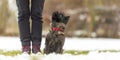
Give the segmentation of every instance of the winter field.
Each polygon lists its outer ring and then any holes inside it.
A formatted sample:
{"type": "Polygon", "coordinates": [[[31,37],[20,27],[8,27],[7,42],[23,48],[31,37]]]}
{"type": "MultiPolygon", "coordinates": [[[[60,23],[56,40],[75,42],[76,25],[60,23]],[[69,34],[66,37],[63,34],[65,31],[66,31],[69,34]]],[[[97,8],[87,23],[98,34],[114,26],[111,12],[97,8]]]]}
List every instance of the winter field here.
{"type": "MultiPolygon", "coordinates": [[[[66,41],[64,47],[64,54],[60,55],[62,54],[54,54],[54,53],[47,55],[42,53],[40,54],[30,54],[32,55],[25,54],[21,54],[21,45],[20,41],[18,37],[2,37],[1,35],[0,40],[0,60],[120,60],[120,47],[119,49],[120,45],[120,39],[113,39],[97,38],[66,38],[66,41]]],[[[44,42],[45,38],[43,38],[41,49],[43,50],[44,48],[44,42]]]]}

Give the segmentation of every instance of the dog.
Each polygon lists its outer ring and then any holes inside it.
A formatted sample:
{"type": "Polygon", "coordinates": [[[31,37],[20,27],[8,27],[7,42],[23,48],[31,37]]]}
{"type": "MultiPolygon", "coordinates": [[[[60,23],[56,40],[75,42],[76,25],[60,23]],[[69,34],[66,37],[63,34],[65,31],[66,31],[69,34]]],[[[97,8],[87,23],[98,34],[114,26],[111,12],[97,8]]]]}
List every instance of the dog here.
{"type": "Polygon", "coordinates": [[[49,32],[46,37],[45,44],[44,53],[46,54],[55,53],[62,54],[63,52],[63,48],[65,40],[65,33],[64,35],[65,28],[69,20],[70,16],[65,16],[64,13],[56,11],[52,13],[52,23],[51,23],[49,32]]]}

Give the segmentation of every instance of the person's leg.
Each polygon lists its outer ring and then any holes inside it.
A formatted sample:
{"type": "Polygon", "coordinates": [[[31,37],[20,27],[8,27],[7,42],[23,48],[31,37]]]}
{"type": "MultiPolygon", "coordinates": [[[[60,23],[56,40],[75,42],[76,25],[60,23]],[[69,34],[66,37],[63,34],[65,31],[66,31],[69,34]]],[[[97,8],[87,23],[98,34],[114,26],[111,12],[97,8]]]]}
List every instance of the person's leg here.
{"type": "Polygon", "coordinates": [[[30,33],[30,27],[29,23],[30,13],[29,4],[29,0],[16,0],[17,5],[18,9],[18,24],[20,36],[20,38],[22,45],[22,51],[25,52],[30,52],[30,38],[31,40],[30,33]]]}
{"type": "Polygon", "coordinates": [[[42,15],[44,4],[44,0],[32,0],[31,3],[32,3],[31,7],[31,11],[32,25],[32,30],[31,34],[32,40],[32,49],[33,51],[31,52],[35,53],[40,52],[40,48],[42,36],[42,15]]]}

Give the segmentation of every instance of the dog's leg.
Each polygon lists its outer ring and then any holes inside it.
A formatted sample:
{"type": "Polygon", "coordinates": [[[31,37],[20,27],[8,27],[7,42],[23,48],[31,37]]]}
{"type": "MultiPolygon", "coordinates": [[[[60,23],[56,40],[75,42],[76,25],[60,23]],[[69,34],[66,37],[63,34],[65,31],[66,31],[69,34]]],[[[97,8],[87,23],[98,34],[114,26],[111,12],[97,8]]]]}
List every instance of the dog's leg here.
{"type": "Polygon", "coordinates": [[[65,40],[65,36],[64,35],[60,35],[58,38],[58,40],[56,46],[57,48],[55,52],[61,54],[63,53],[63,48],[65,40]]]}
{"type": "Polygon", "coordinates": [[[49,53],[49,48],[50,50],[49,44],[51,37],[50,39],[50,35],[49,33],[46,37],[45,44],[44,53],[47,54],[49,53]]]}

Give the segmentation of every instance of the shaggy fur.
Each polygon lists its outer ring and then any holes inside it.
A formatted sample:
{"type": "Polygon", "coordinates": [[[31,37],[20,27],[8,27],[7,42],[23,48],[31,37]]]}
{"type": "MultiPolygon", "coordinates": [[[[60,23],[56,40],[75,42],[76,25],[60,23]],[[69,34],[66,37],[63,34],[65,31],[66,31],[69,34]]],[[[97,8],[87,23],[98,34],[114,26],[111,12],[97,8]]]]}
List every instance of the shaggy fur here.
{"type": "Polygon", "coordinates": [[[48,33],[46,38],[45,45],[44,53],[49,54],[50,53],[54,53],[52,52],[57,53],[61,53],[59,54],[63,53],[63,47],[65,40],[65,34],[64,36],[65,27],[69,19],[69,16],[65,16],[63,13],[56,11],[57,12],[53,12],[52,17],[52,21],[49,33],[48,33]]]}

